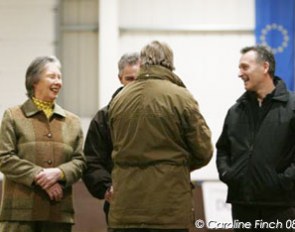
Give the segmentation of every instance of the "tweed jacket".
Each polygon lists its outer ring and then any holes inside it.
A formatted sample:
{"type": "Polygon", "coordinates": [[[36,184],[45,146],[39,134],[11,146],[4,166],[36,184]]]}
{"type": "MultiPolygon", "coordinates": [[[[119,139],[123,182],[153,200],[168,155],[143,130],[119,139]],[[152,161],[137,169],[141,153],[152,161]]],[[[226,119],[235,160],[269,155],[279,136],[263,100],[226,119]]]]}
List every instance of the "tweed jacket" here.
{"type": "Polygon", "coordinates": [[[72,184],[79,180],[86,165],[82,149],[83,141],[83,136],[79,118],[75,115],[63,109],[55,103],[54,111],[52,116],[49,120],[42,111],[37,108],[30,98],[22,105],[7,109],[4,114],[1,126],[0,141],[0,170],[4,175],[0,219],[2,221],[47,221],[69,223],[74,223],[74,214],[72,198],[72,184]],[[58,202],[50,200],[46,192],[38,186],[34,185],[34,176],[44,168],[52,168],[57,167],[61,169],[65,175],[65,181],[62,183],[63,187],[63,199],[58,202]]]}
{"type": "Polygon", "coordinates": [[[109,223],[111,228],[142,228],[165,229],[179,229],[189,228],[193,223],[192,204],[192,194],[190,182],[190,171],[203,167],[209,162],[212,156],[213,149],[211,141],[211,132],[199,110],[198,104],[177,76],[169,70],[161,66],[141,67],[137,79],[126,86],[111,102],[109,110],[109,119],[113,148],[112,155],[114,166],[112,173],[112,177],[114,192],[110,206],[109,223]]]}

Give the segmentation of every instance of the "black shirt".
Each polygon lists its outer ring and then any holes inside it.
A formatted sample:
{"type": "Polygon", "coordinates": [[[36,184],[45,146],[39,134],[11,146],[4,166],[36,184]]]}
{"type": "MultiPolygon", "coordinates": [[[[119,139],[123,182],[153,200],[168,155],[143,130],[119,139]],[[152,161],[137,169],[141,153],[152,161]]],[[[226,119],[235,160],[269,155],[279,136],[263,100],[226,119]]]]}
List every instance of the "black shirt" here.
{"type": "Polygon", "coordinates": [[[250,107],[251,113],[254,125],[255,131],[256,132],[257,132],[263,120],[269,111],[271,107],[273,102],[272,99],[274,95],[275,90],[273,90],[270,94],[266,95],[261,104],[259,104],[259,102],[255,93],[251,92],[251,94],[249,91],[250,107]]]}

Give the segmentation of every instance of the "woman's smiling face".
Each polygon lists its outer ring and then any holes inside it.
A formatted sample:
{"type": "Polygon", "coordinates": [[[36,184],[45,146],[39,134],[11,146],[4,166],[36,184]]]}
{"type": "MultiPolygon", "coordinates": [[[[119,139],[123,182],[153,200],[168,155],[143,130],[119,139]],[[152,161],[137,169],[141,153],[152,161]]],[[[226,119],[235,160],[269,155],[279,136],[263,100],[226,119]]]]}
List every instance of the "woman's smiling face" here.
{"type": "Polygon", "coordinates": [[[44,69],[42,73],[40,74],[40,78],[38,82],[34,85],[34,97],[40,100],[49,102],[53,102],[57,98],[62,86],[61,72],[59,66],[55,63],[49,63],[47,64],[46,64],[44,69]]]}

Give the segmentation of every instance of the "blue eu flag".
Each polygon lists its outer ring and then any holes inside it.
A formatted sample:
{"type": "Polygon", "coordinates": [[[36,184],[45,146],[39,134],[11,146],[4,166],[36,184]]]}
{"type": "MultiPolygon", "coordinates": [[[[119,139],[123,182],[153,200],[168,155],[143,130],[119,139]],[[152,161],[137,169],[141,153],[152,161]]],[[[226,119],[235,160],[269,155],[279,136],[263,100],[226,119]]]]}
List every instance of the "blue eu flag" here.
{"type": "Polygon", "coordinates": [[[295,67],[295,59],[294,55],[295,51],[295,0],[256,0],[256,25],[255,29],[256,43],[259,44],[265,45],[271,48],[275,56],[276,62],[276,70],[275,74],[280,77],[285,81],[287,86],[290,90],[294,90],[294,83],[295,75],[294,71],[295,67]]]}

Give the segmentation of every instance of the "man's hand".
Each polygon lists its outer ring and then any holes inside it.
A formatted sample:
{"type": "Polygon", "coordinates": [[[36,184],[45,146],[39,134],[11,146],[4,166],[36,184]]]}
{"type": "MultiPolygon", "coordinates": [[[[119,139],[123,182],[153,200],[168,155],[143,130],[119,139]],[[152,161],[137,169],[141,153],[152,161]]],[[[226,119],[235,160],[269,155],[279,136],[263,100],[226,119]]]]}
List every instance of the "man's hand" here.
{"type": "Polygon", "coordinates": [[[112,198],[113,192],[113,186],[111,186],[106,192],[104,198],[106,201],[110,203],[112,198]]]}

